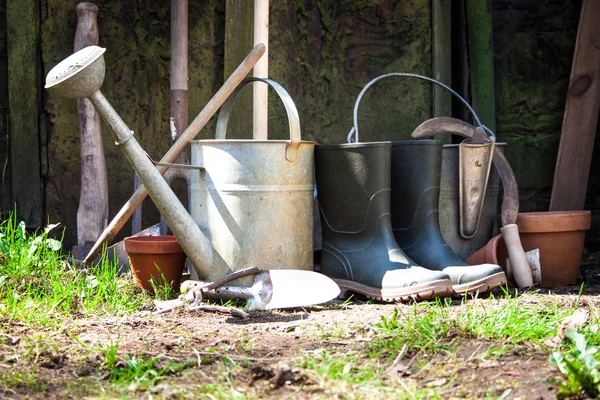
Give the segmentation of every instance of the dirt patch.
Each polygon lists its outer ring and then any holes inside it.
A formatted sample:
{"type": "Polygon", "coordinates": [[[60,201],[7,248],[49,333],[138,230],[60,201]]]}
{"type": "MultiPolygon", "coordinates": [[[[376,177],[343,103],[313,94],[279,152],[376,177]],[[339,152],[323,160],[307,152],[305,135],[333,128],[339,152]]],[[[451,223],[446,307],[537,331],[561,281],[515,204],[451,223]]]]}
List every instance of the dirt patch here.
{"type": "MultiPolygon", "coordinates": [[[[556,388],[545,381],[559,374],[547,361],[551,349],[523,343],[488,341],[451,331],[443,340],[443,350],[433,351],[413,347],[404,353],[396,350],[381,354],[373,361],[371,346],[377,324],[397,310],[403,315],[409,315],[415,307],[404,304],[371,304],[354,301],[285,312],[252,312],[244,321],[227,315],[182,310],[156,315],[146,310],[126,317],[88,318],[81,316],[52,327],[31,326],[16,322],[3,321],[0,333],[0,398],[82,398],[88,396],[138,398],[209,398],[213,399],[244,398],[390,398],[385,388],[405,389],[406,397],[428,397],[428,390],[445,399],[462,398],[555,399],[556,388]],[[137,378],[128,383],[115,383],[115,373],[144,364],[152,365],[152,373],[160,370],[162,375],[150,384],[137,378]],[[356,378],[345,379],[335,377],[374,362],[379,388],[362,385],[356,378]],[[349,365],[338,365],[340,359],[325,359],[332,355],[342,355],[349,365]],[[315,367],[309,366],[312,359],[320,359],[323,363],[315,367]],[[330,368],[328,377],[324,378],[323,368],[330,368]],[[497,349],[506,349],[497,355],[497,349]]],[[[581,275],[588,282],[581,291],[579,286],[530,292],[520,298],[521,307],[531,307],[550,298],[562,306],[584,305],[597,321],[600,268],[597,259],[587,257],[581,275]]],[[[469,306],[500,307],[495,300],[505,295],[497,289],[490,299],[469,300],[463,305],[460,298],[449,302],[451,319],[469,306]]],[[[144,379],[153,380],[152,374],[146,374],[144,379]]]]}
{"type": "MultiPolygon", "coordinates": [[[[146,312],[122,318],[80,319],[66,322],[61,329],[39,329],[17,324],[3,324],[5,335],[0,346],[0,368],[3,386],[0,395],[5,398],[79,398],[84,394],[99,395],[101,387],[112,393],[104,350],[117,346],[122,365],[130,357],[146,359],[158,358],[160,363],[189,363],[190,367],[181,373],[166,374],[159,384],[149,387],[121,387],[130,398],[146,397],[149,392],[164,398],[202,397],[226,398],[233,392],[252,398],[317,398],[334,394],[345,398],[343,392],[324,385],[317,375],[299,367],[303,355],[324,352],[367,354],[373,326],[392,313],[395,307],[410,308],[406,305],[350,303],[338,308],[317,307],[289,312],[270,312],[252,313],[245,321],[223,315],[182,311],[156,315],[146,312]],[[214,393],[202,392],[214,388],[214,393]],[[218,390],[226,390],[220,396],[218,390]]],[[[479,356],[489,348],[500,344],[477,340],[448,338],[454,350],[442,353],[415,352],[404,356],[402,362],[387,368],[384,378],[391,385],[436,389],[447,398],[477,398],[503,395],[508,390],[508,398],[554,398],[555,389],[542,380],[556,374],[546,357],[524,346],[495,360],[479,356]]]]}

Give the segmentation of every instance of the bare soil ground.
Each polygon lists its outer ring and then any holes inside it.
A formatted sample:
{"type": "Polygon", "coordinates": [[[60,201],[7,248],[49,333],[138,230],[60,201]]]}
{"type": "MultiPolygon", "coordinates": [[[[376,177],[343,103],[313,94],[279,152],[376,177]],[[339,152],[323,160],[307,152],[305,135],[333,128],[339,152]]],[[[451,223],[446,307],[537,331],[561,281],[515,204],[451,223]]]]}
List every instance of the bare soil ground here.
{"type": "MultiPolygon", "coordinates": [[[[372,327],[381,321],[381,317],[391,315],[396,307],[407,310],[411,305],[350,302],[342,305],[310,308],[285,312],[255,312],[243,320],[226,315],[182,310],[158,315],[143,311],[127,317],[98,319],[76,318],[67,321],[58,328],[47,328],[3,321],[0,333],[0,373],[3,377],[0,387],[0,398],[156,398],[291,398],[295,399],[330,398],[390,398],[381,390],[343,382],[333,386],[316,373],[298,366],[304,355],[328,352],[358,355],[358,360],[366,354],[373,336],[372,327]],[[149,389],[133,385],[117,387],[109,385],[105,354],[95,351],[118,343],[118,357],[124,358],[127,354],[147,358],[159,357],[158,366],[171,362],[188,363],[189,367],[180,373],[165,378],[149,389]]],[[[555,398],[557,388],[544,381],[559,374],[548,362],[548,353],[527,344],[513,346],[510,351],[497,359],[479,356],[491,348],[502,346],[502,343],[452,335],[446,338],[450,351],[432,353],[418,350],[407,353],[390,364],[395,354],[381,360],[383,382],[391,387],[435,389],[441,398],[465,398],[548,399],[555,398]]],[[[589,282],[581,298],[595,302],[600,289],[597,283],[598,267],[595,263],[584,268],[582,277],[589,282]]],[[[569,300],[578,296],[579,286],[556,290],[541,290],[527,299],[533,303],[547,296],[562,296],[569,300]]],[[[483,308],[491,300],[477,299],[483,308]]],[[[452,307],[464,307],[459,300],[455,300],[452,307]]]]}
{"type": "MultiPolygon", "coordinates": [[[[161,360],[190,361],[197,364],[182,377],[168,379],[151,390],[160,397],[173,398],[193,392],[201,385],[230,379],[231,389],[249,397],[268,398],[320,398],[343,394],[320,384],[319,379],[296,368],[293,361],[306,352],[332,351],[359,352],[369,344],[369,332],[366,328],[379,322],[382,315],[390,315],[396,305],[350,303],[342,309],[313,308],[309,310],[280,313],[253,313],[244,321],[224,315],[183,311],[170,315],[142,313],[128,318],[97,320],[82,319],[73,321],[64,331],[43,332],[44,341],[53,345],[47,349],[40,343],[40,352],[34,356],[33,363],[22,363],[18,360],[36,349],[26,348],[31,345],[25,338],[40,333],[29,327],[14,325],[9,329],[5,324],[6,337],[0,348],[0,368],[22,369],[24,375],[36,366],[36,384],[4,387],[0,395],[4,398],[80,398],[81,394],[94,394],[94,387],[106,380],[101,357],[84,349],[73,337],[92,348],[118,342],[120,354],[143,355],[149,357],[162,356],[161,360]],[[323,333],[342,330],[348,334],[343,338],[324,338],[323,333]],[[223,364],[242,366],[232,369],[233,375],[223,371],[223,364]]],[[[447,398],[482,398],[501,395],[506,389],[512,389],[510,398],[537,399],[554,398],[555,389],[541,380],[557,374],[548,364],[548,356],[535,354],[534,349],[520,348],[496,361],[481,361],[476,356],[496,344],[478,340],[464,340],[456,354],[407,354],[402,362],[386,372],[389,381],[400,380],[417,387],[446,387],[447,398]],[[426,362],[435,374],[419,372],[426,362]]],[[[128,396],[146,398],[145,390],[136,395],[135,391],[128,396]]]]}

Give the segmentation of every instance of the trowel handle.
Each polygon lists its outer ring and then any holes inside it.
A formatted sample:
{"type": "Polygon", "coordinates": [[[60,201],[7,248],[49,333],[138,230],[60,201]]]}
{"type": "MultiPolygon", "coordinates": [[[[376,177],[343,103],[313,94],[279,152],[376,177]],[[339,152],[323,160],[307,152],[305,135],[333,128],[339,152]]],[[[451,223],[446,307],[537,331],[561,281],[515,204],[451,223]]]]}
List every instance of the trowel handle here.
{"type": "Polygon", "coordinates": [[[226,283],[238,278],[240,278],[249,275],[254,275],[262,271],[260,267],[255,266],[240,270],[239,270],[218,279],[202,288],[203,291],[207,291],[218,288],[222,286],[226,283]]]}
{"type": "Polygon", "coordinates": [[[515,282],[519,288],[529,287],[533,285],[533,278],[531,269],[525,255],[520,239],[518,228],[517,224],[509,224],[501,227],[501,233],[506,245],[512,270],[512,272],[515,282]]]}
{"type": "Polygon", "coordinates": [[[203,296],[209,299],[216,299],[223,300],[227,301],[235,299],[241,299],[250,300],[254,298],[254,296],[251,291],[251,288],[246,287],[228,286],[223,286],[203,292],[203,296]]]}

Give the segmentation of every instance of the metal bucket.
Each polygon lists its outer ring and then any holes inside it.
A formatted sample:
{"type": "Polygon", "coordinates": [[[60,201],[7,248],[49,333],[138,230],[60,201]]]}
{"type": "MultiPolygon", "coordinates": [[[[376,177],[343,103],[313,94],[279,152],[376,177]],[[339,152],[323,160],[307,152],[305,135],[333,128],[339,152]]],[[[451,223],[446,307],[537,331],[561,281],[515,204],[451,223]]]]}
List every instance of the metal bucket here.
{"type": "MultiPolygon", "coordinates": [[[[439,217],[440,227],[443,238],[453,251],[463,260],[485,245],[494,236],[498,234],[499,195],[500,179],[496,169],[492,167],[489,176],[479,226],[474,236],[469,239],[463,238],[460,233],[459,170],[459,144],[449,144],[443,146],[442,157],[442,164],[440,188],[439,217]]],[[[506,143],[496,143],[500,151],[504,151],[506,143]]]]}
{"type": "MultiPolygon", "coordinates": [[[[313,269],[313,198],[314,186],[313,163],[314,142],[301,141],[299,118],[296,108],[288,93],[277,83],[269,79],[249,78],[241,84],[222,107],[218,117],[216,139],[191,141],[191,164],[206,168],[206,173],[192,172],[190,207],[191,216],[212,244],[214,250],[211,256],[212,271],[207,280],[213,280],[235,271],[256,265],[264,269],[313,269]],[[230,112],[236,97],[243,88],[251,82],[263,82],[271,86],[282,100],[287,111],[291,140],[244,140],[224,139],[230,112]]],[[[242,285],[251,285],[252,279],[238,283],[242,285]]]]}

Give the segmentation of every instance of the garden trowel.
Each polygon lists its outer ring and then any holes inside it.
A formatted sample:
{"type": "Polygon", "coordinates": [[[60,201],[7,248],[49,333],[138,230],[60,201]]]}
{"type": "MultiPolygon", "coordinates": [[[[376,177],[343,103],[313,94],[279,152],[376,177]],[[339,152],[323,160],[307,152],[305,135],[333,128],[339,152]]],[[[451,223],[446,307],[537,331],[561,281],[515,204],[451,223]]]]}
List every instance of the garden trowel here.
{"type": "Polygon", "coordinates": [[[240,271],[220,279],[218,284],[191,280],[183,282],[181,286],[181,292],[185,295],[194,292],[206,298],[227,300],[236,299],[248,299],[247,309],[268,310],[301,307],[319,304],[332,300],[340,294],[340,290],[336,283],[328,277],[317,272],[302,270],[264,270],[254,267],[247,270],[240,271]],[[224,281],[229,281],[244,275],[254,274],[254,281],[251,287],[245,287],[229,285],[223,285],[224,281]]]}

